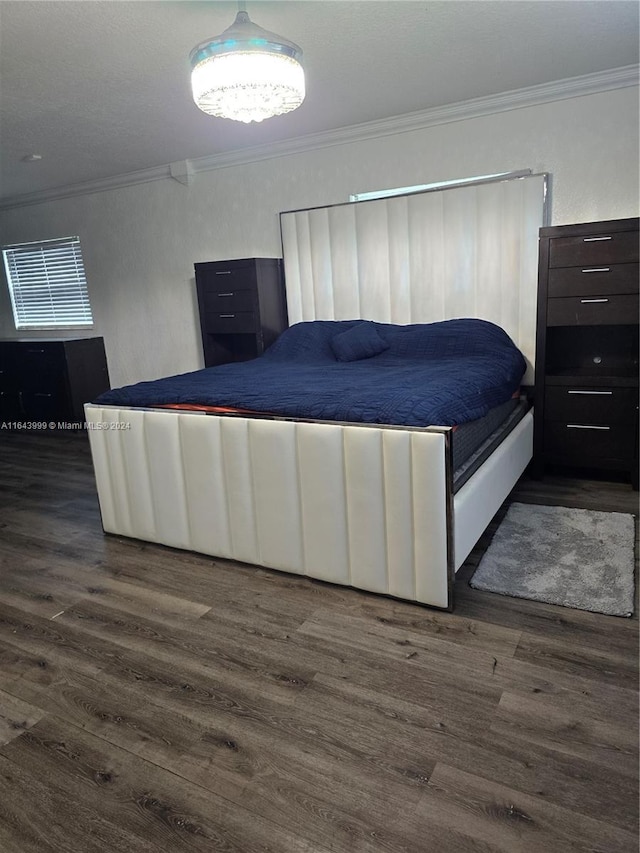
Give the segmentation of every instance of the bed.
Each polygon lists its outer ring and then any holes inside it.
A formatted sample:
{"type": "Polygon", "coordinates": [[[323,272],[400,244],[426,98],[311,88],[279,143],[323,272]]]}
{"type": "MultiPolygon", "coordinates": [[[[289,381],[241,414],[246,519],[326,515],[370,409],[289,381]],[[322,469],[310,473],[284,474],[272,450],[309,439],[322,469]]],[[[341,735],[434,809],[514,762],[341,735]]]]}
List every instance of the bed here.
{"type": "MultiPolygon", "coordinates": [[[[286,213],[280,216],[291,329],[251,368],[270,372],[300,330],[308,332],[339,375],[348,367],[391,370],[404,341],[425,326],[447,327],[450,340],[469,344],[468,323],[480,323],[493,348],[506,338],[521,360],[499,392],[475,408],[473,395],[456,400],[464,412],[425,411],[404,393],[405,418],[371,406],[381,396],[374,377],[370,397],[358,390],[352,401],[328,388],[322,400],[286,408],[233,392],[242,364],[223,367],[225,393],[208,402],[236,408],[236,412],[188,411],[165,407],[195,402],[190,392],[180,399],[158,395],[157,386],[150,398],[128,396],[130,388],[85,407],[104,531],[351,586],[451,610],[456,573],[532,456],[533,412],[524,404],[511,403],[509,430],[499,424],[474,445],[465,466],[453,462],[456,432],[509,404],[521,381],[531,382],[534,357],[538,229],[544,223],[545,175],[456,190],[286,213]],[[331,345],[341,335],[358,336],[363,329],[366,349],[373,330],[385,347],[378,352],[343,361],[331,345]],[[360,410],[343,407],[348,402],[360,403],[360,410]]],[[[475,378],[467,367],[461,381],[471,388],[475,378]]],[[[454,345],[441,338],[435,349],[454,345]]]]}

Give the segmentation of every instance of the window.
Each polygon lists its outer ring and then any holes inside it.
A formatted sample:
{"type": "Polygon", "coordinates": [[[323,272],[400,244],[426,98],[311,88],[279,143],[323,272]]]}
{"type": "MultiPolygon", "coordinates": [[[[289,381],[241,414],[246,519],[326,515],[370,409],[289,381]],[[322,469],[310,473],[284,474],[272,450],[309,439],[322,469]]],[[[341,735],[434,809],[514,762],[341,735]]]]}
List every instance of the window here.
{"type": "Polygon", "coordinates": [[[349,201],[352,202],[369,200],[409,194],[420,192],[444,189],[489,182],[527,176],[531,175],[531,169],[517,171],[470,177],[421,185],[417,185],[399,188],[354,194],[350,195],[349,201]]]}
{"type": "Polygon", "coordinates": [[[4,261],[16,329],[91,326],[93,322],[81,252],[79,236],[3,247],[4,261]]]}

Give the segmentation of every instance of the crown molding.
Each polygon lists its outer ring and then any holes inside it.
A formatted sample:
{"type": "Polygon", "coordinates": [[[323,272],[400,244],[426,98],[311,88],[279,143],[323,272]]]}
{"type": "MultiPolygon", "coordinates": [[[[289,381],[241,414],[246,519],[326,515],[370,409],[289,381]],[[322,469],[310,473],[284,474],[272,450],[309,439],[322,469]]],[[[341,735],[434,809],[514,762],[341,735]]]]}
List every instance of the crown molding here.
{"type": "Polygon", "coordinates": [[[56,188],[10,197],[0,201],[0,210],[37,204],[106,191],[164,179],[172,177],[170,164],[93,180],[56,188]]]}
{"type": "MultiPolygon", "coordinates": [[[[424,129],[437,125],[461,121],[561,100],[595,94],[639,84],[640,65],[622,67],[451,104],[388,118],[317,133],[269,144],[189,160],[189,174],[203,172],[301,153],[308,151],[424,129]]],[[[0,210],[8,209],[110,190],[175,177],[175,163],[114,176],[8,198],[0,201],[0,210]]],[[[191,181],[180,181],[190,186],[191,181]]]]}

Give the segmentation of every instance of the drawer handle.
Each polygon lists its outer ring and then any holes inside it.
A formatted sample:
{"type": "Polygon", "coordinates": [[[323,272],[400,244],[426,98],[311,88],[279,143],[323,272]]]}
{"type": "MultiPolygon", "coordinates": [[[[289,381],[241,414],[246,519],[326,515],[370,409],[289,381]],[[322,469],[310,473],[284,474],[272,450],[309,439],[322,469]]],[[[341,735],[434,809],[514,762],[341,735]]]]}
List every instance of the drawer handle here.
{"type": "Polygon", "coordinates": [[[43,353],[46,351],[43,349],[27,349],[28,353],[43,353]]]}
{"type": "Polygon", "coordinates": [[[595,298],[591,299],[582,299],[579,301],[583,304],[592,303],[608,303],[610,299],[606,298],[595,298]]]}
{"type": "Polygon", "coordinates": [[[230,292],[226,293],[219,293],[217,294],[218,298],[225,297],[231,297],[235,294],[233,292],[230,292]]]}
{"type": "Polygon", "coordinates": [[[52,397],[52,394],[50,393],[39,392],[35,392],[34,396],[39,397],[44,397],[48,398],[52,397]]]}
{"type": "Polygon", "coordinates": [[[589,268],[587,269],[582,269],[581,272],[584,273],[602,273],[609,272],[611,268],[589,268]]]}
{"type": "Polygon", "coordinates": [[[224,271],[215,271],[215,275],[228,275],[232,274],[232,271],[230,270],[226,270],[224,271]]]}
{"type": "Polygon", "coordinates": [[[570,390],[566,393],[576,395],[588,395],[609,396],[613,395],[614,391],[606,391],[584,390],[570,390]]]}
{"type": "Polygon", "coordinates": [[[587,242],[606,241],[610,240],[613,238],[610,236],[600,236],[598,237],[589,237],[583,238],[583,242],[587,242]]]}
{"type": "Polygon", "coordinates": [[[607,431],[612,428],[609,426],[583,425],[584,424],[567,424],[567,429],[575,429],[598,430],[602,430],[607,431]]]}
{"type": "Polygon", "coordinates": [[[219,318],[235,318],[236,315],[234,314],[221,314],[220,313],[219,318]]]}

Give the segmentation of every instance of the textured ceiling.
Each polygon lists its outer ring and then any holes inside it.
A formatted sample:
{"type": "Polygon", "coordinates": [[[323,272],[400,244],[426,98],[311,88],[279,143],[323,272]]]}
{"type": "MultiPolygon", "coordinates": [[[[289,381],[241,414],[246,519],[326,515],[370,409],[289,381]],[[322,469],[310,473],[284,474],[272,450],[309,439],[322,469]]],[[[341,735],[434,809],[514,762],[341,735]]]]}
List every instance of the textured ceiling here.
{"type": "Polygon", "coordinates": [[[249,2],[246,7],[253,21],[294,41],[303,47],[308,96],[298,111],[255,125],[246,125],[208,117],[195,108],[190,95],[188,54],[195,44],[224,30],[234,19],[239,4],[227,2],[136,2],[0,0],[0,193],[3,197],[54,188],[183,160],[232,151],[631,64],[638,63],[638,2],[622,0],[531,0],[446,0],[442,2],[324,0],[320,2],[249,2]],[[43,158],[27,164],[21,158],[34,152],[43,158]]]}

